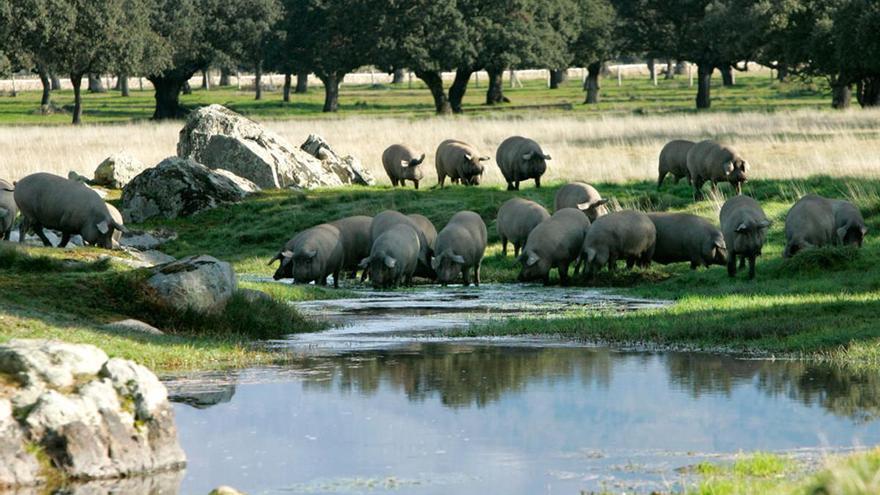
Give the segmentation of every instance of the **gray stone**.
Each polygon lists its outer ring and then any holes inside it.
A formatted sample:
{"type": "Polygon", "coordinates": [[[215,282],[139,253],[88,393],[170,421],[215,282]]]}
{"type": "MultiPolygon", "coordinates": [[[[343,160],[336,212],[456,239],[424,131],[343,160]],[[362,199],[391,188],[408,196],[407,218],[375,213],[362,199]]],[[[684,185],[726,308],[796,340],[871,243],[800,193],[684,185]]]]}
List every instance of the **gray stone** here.
{"type": "Polygon", "coordinates": [[[103,351],[93,346],[84,346],[54,341],[32,340],[14,340],[0,347],[0,373],[12,376],[23,385],[43,385],[53,388],[62,388],[71,387],[78,378],[97,375],[108,358],[103,351]]]}
{"type": "Polygon", "coordinates": [[[181,130],[177,150],[179,156],[190,158],[213,169],[225,169],[251,181],[259,187],[268,188],[296,187],[307,189],[356,183],[352,178],[364,176],[360,170],[346,170],[346,166],[353,163],[341,163],[334,167],[328,167],[328,163],[292,145],[284,139],[253,121],[220,105],[209,105],[189,114],[185,127],[181,130]]]}
{"type": "Polygon", "coordinates": [[[221,311],[236,289],[237,284],[235,274],[230,264],[207,255],[193,256],[155,267],[152,275],[146,282],[147,289],[159,303],[182,310],[190,309],[208,313],[221,311]]]}
{"type": "Polygon", "coordinates": [[[363,166],[359,160],[351,155],[341,156],[335,152],[325,140],[320,136],[316,134],[311,134],[300,148],[320,160],[328,170],[339,177],[346,184],[369,185],[375,184],[375,179],[363,166]]]}
{"type": "Polygon", "coordinates": [[[238,289],[238,293],[244,297],[248,301],[252,303],[255,302],[270,302],[274,299],[268,294],[262,291],[253,289],[241,288],[243,289],[238,289]]]}
{"type": "Polygon", "coordinates": [[[104,329],[116,332],[123,332],[138,333],[150,335],[164,335],[164,332],[142,321],[133,319],[125,319],[108,324],[103,326],[104,329]]]}
{"type": "Polygon", "coordinates": [[[235,183],[244,191],[248,193],[252,193],[257,192],[261,190],[261,188],[249,180],[238,176],[232,172],[227,170],[217,168],[219,169],[214,169],[214,172],[225,177],[229,179],[235,183]]]}
{"type": "Polygon", "coordinates": [[[169,156],[155,167],[145,170],[124,187],[122,198],[122,211],[126,221],[138,223],[156,217],[171,219],[183,216],[189,216],[224,203],[240,201],[249,193],[226,176],[219,174],[192,160],[169,156]]]}
{"type": "Polygon", "coordinates": [[[99,164],[94,173],[94,177],[91,183],[95,185],[100,185],[116,189],[122,188],[147,168],[140,160],[126,152],[119,152],[111,155],[99,164]]]}

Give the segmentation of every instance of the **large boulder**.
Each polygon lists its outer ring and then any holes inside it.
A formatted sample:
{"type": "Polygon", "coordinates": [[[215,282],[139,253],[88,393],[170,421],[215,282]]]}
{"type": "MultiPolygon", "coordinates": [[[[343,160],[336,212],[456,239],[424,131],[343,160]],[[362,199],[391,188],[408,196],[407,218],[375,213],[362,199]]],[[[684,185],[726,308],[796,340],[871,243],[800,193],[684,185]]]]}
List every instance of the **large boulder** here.
{"type": "Polygon", "coordinates": [[[322,137],[316,134],[311,134],[301,146],[301,149],[307,152],[321,161],[327,169],[341,178],[343,182],[347,184],[370,185],[375,184],[375,178],[363,166],[359,160],[351,155],[341,156],[336,153],[322,137]]]}
{"type": "Polygon", "coordinates": [[[35,485],[60,477],[72,480],[117,478],[181,468],[185,465],[185,455],[178,442],[172,409],[164,386],[150,370],[130,361],[116,358],[110,359],[97,347],[41,340],[13,340],[0,346],[0,482],[0,487],[35,485]]]}
{"type": "Polygon", "coordinates": [[[188,257],[152,268],[153,274],[146,282],[146,289],[156,302],[181,310],[189,309],[207,313],[218,312],[222,310],[237,288],[236,276],[230,264],[206,255],[188,257]]]}
{"type": "Polygon", "coordinates": [[[367,177],[361,169],[348,170],[345,162],[330,168],[327,163],[292,145],[284,139],[253,121],[222,106],[214,104],[191,112],[180,134],[177,150],[179,156],[192,159],[213,169],[224,169],[253,182],[259,187],[268,188],[294,187],[305,188],[336,186],[355,183],[371,183],[372,179],[363,182],[357,177],[367,177]]]}
{"type": "Polygon", "coordinates": [[[93,179],[90,183],[94,185],[99,185],[117,189],[121,189],[133,179],[147,168],[140,160],[126,152],[120,152],[111,155],[98,165],[94,172],[93,179]]]}
{"type": "Polygon", "coordinates": [[[253,185],[245,187],[239,185],[244,179],[231,180],[227,175],[217,173],[203,165],[192,160],[176,157],[168,157],[155,167],[145,170],[124,187],[122,197],[122,212],[126,221],[138,223],[154,217],[160,217],[168,219],[191,215],[224,203],[241,201],[248,193],[248,189],[254,189],[253,185]]]}

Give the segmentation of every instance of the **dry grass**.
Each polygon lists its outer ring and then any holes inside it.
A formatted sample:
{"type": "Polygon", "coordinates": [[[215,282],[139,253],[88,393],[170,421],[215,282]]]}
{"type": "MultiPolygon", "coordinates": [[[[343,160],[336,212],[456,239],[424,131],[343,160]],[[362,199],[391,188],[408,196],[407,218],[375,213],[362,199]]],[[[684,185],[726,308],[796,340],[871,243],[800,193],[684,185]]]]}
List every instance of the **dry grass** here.
{"type": "MultiPolygon", "coordinates": [[[[713,138],[733,143],[750,159],[756,177],[781,179],[798,178],[818,174],[880,177],[880,111],[855,110],[848,112],[808,111],[766,113],[723,113],[634,116],[582,119],[572,117],[462,118],[430,118],[418,120],[361,117],[340,119],[269,121],[265,124],[295,144],[303,142],[309,133],[319,133],[341,152],[358,156],[383,184],[387,182],[379,160],[383,149],[394,142],[405,142],[428,154],[428,183],[433,183],[433,153],[438,143],[447,138],[463,139],[475,145],[484,153],[493,157],[486,179],[489,184],[502,184],[502,178],[494,162],[494,149],[505,137],[518,134],[535,138],[553,158],[544,181],[556,181],[577,179],[598,182],[656,178],[656,158],[663,143],[674,138],[713,138]]],[[[125,149],[150,165],[175,152],[180,123],[145,123],[123,125],[71,127],[20,126],[4,128],[0,135],[0,177],[16,179],[35,171],[48,171],[64,175],[70,170],[89,175],[101,160],[111,153],[125,149]]]]}

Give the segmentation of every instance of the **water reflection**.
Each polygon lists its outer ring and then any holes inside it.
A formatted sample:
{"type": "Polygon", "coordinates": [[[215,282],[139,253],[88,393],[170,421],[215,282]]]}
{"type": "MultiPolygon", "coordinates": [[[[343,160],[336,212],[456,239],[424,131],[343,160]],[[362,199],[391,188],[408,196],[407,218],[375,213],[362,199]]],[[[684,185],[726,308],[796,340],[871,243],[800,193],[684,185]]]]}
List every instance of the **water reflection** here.
{"type": "Polygon", "coordinates": [[[164,472],[155,474],[151,476],[111,480],[99,480],[81,483],[75,483],[53,491],[45,486],[25,487],[6,489],[0,488],[0,495],[45,495],[49,493],[56,495],[116,495],[120,494],[131,495],[172,495],[180,493],[180,487],[185,471],[164,472]]]}

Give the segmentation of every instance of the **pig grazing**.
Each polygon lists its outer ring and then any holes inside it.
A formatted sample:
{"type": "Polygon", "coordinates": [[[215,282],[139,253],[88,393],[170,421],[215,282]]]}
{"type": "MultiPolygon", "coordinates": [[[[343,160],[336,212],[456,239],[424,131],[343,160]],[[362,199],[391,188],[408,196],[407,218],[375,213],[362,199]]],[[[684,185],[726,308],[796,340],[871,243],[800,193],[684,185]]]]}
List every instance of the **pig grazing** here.
{"type": "Polygon", "coordinates": [[[582,210],[587,216],[592,223],[595,219],[607,213],[607,211],[604,206],[609,200],[603,199],[597,190],[591,185],[581,182],[573,182],[563,186],[557,191],[554,202],[554,210],[558,211],[564,208],[576,208],[582,210]]]}
{"type": "Polygon", "coordinates": [[[666,175],[671,174],[674,178],[676,184],[682,178],[689,177],[687,162],[687,156],[689,151],[696,144],[692,141],[684,140],[673,140],[666,144],[662,149],[659,156],[659,167],[658,190],[659,190],[666,175]]]}
{"type": "Polygon", "coordinates": [[[370,230],[372,222],[372,217],[361,215],[342,218],[329,224],[339,229],[342,239],[344,251],[344,264],[343,269],[351,272],[351,276],[355,277],[358,267],[359,261],[369,255],[371,245],[370,236],[370,230]]]}
{"type": "Polygon", "coordinates": [[[428,236],[436,237],[436,230],[425,217],[418,215],[408,216],[393,210],[385,210],[375,216],[371,225],[371,245],[374,244],[380,235],[395,225],[402,223],[411,226],[416,232],[420,242],[418,260],[420,273],[424,273],[427,278],[433,278],[433,271],[430,262],[433,253],[431,247],[433,239],[429,239],[428,236]]]}
{"type": "Polygon", "coordinates": [[[437,277],[431,265],[431,260],[434,253],[434,245],[438,234],[436,229],[432,222],[424,216],[419,214],[408,214],[407,217],[413,222],[422,241],[426,247],[423,258],[425,262],[420,261],[415,272],[415,276],[433,280],[437,277]]]}
{"type": "Polygon", "coordinates": [[[20,241],[24,241],[26,224],[35,231],[46,246],[52,245],[43,232],[44,228],[61,231],[62,239],[58,247],[65,247],[69,241],[71,236],[79,234],[88,244],[111,249],[114,230],[125,232],[125,227],[114,220],[106,204],[95,191],[80,183],[45,173],[36,173],[21,179],[15,186],[14,199],[25,220],[22,224],[20,241]]]}
{"type": "Polygon", "coordinates": [[[502,256],[507,256],[507,244],[509,240],[513,244],[515,257],[519,256],[520,249],[526,242],[531,231],[542,222],[550,217],[549,212],[542,206],[536,202],[519,198],[512,198],[503,204],[498,212],[496,223],[497,231],[502,243],[502,256]]]}
{"type": "Polygon", "coordinates": [[[568,266],[578,258],[585,236],[590,226],[590,221],[581,211],[575,208],[562,208],[555,212],[551,217],[547,218],[532,230],[518,259],[522,266],[517,280],[524,282],[535,280],[542,280],[545,285],[550,285],[550,270],[554,268],[558,269],[561,285],[568,285],[568,266]]]}
{"type": "Polygon", "coordinates": [[[736,258],[740,257],[740,269],[744,264],[747,258],[749,262],[749,279],[753,279],[755,275],[755,259],[760,254],[765,241],[768,228],[771,224],[758,202],[748,196],[736,196],[727,200],[722,207],[720,214],[721,228],[728,251],[728,275],[733,277],[737,274],[736,258]]]}
{"type": "Polygon", "coordinates": [[[420,244],[419,236],[415,228],[410,223],[394,223],[381,232],[372,244],[370,255],[361,261],[360,266],[365,269],[369,270],[370,278],[375,288],[390,288],[403,284],[410,285],[419,260],[420,244]]]}
{"type": "Polygon", "coordinates": [[[545,154],[539,145],[533,140],[519,136],[506,138],[499,146],[496,153],[496,161],[507,183],[507,190],[519,190],[520,182],[534,178],[536,188],[540,188],[540,180],[546,169],[546,161],[551,159],[550,155],[545,154]]]}
{"type": "Polygon", "coordinates": [[[681,262],[690,262],[693,270],[702,265],[708,267],[714,264],[721,265],[726,265],[726,247],[722,232],[708,221],[700,216],[681,213],[647,213],[656,228],[656,242],[652,260],[662,264],[681,262]]]}
{"type": "Polygon", "coordinates": [[[479,185],[484,168],[480,162],[489,160],[489,156],[481,156],[474,147],[461,141],[449,139],[444,141],[438,146],[435,157],[435,164],[440,187],[444,186],[445,178],[449,177],[452,182],[460,182],[465,185],[479,185]]]}
{"type": "Polygon", "coordinates": [[[607,264],[609,271],[615,271],[617,260],[624,259],[629,270],[637,263],[642,267],[648,267],[652,259],[656,244],[656,228],[647,214],[632,210],[621,210],[598,218],[590,227],[584,241],[580,259],[585,265],[584,276],[589,277],[598,272],[602,266],[607,264]]]}
{"type": "Polygon", "coordinates": [[[705,182],[710,181],[714,192],[718,182],[729,182],[735,187],[737,194],[741,194],[741,185],[748,180],[747,176],[750,166],[732,146],[723,145],[711,140],[705,140],[696,144],[688,151],[687,158],[688,173],[693,186],[695,199],[703,197],[701,189],[705,182]]]}
{"type": "Polygon", "coordinates": [[[854,244],[860,247],[862,243],[863,237],[867,230],[861,215],[857,208],[847,201],[826,198],[813,194],[808,194],[803,197],[791,208],[786,217],[785,225],[786,245],[783,256],[790,257],[805,248],[839,244],[854,244]]]}
{"type": "Polygon", "coordinates": [[[465,286],[469,285],[470,281],[468,270],[473,269],[475,285],[479,287],[481,262],[484,255],[488,237],[486,225],[479,215],[471,211],[463,211],[455,214],[437,236],[435,244],[435,255],[432,260],[432,267],[437,275],[437,280],[444,285],[453,281],[461,274],[465,286]]]}
{"type": "Polygon", "coordinates": [[[8,240],[17,214],[17,206],[14,199],[14,189],[12,184],[4,180],[0,179],[0,240],[8,240]]]}
{"type": "Polygon", "coordinates": [[[345,251],[342,236],[338,228],[330,224],[321,224],[303,231],[286,243],[282,251],[277,254],[269,263],[273,262],[277,259],[281,259],[281,264],[274,277],[277,280],[281,278],[293,278],[295,283],[309,283],[313,281],[321,285],[326,285],[326,277],[332,274],[334,278],[334,287],[338,288],[339,276],[343,268],[345,251]]]}
{"type": "Polygon", "coordinates": [[[399,184],[405,187],[405,181],[408,180],[412,181],[415,189],[419,189],[419,182],[423,179],[423,174],[421,165],[425,158],[424,152],[419,156],[413,149],[405,145],[399,144],[390,145],[383,153],[382,158],[383,165],[388,176],[394,188],[399,184]]]}

